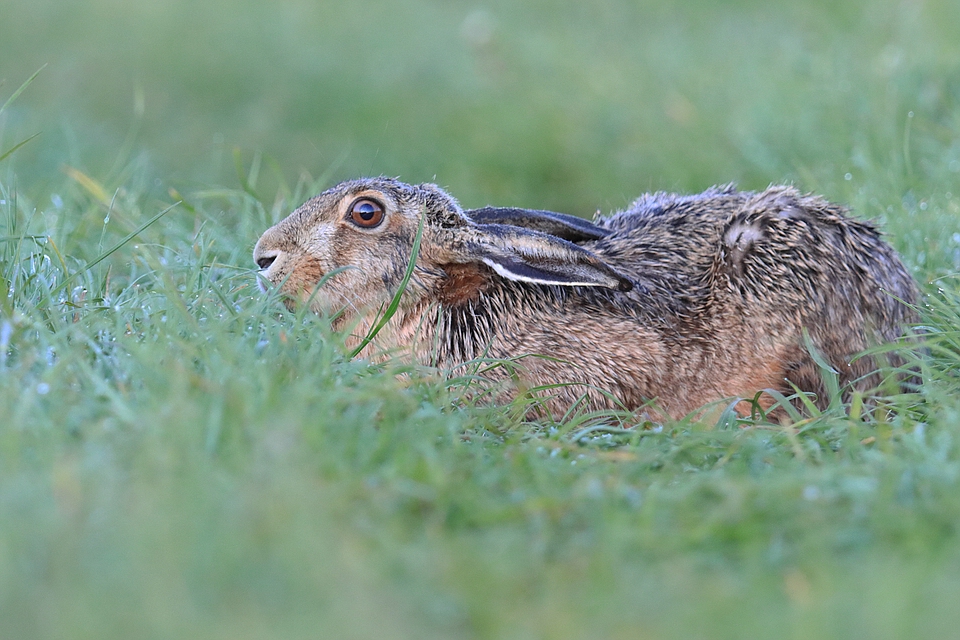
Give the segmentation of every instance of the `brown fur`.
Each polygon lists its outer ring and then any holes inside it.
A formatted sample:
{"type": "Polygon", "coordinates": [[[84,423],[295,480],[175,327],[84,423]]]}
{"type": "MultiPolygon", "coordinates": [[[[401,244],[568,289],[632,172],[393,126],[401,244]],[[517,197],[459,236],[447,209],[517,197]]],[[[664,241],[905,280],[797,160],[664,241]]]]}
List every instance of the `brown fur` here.
{"type": "Polygon", "coordinates": [[[476,301],[482,291],[490,285],[490,279],[478,265],[448,264],[443,267],[447,277],[442,280],[438,289],[436,298],[439,303],[445,306],[456,306],[476,301]]]}
{"type": "MultiPolygon", "coordinates": [[[[803,333],[836,370],[846,390],[870,391],[881,382],[874,359],[855,356],[869,347],[899,339],[915,317],[916,286],[899,259],[872,224],[850,218],[842,208],[781,185],[757,194],[719,187],[691,197],[660,193],[641,197],[628,209],[595,222],[566,227],[562,215],[532,223],[540,211],[523,218],[513,209],[503,211],[531,229],[502,224],[496,210],[481,210],[491,224],[476,223],[449,195],[433,185],[409,185],[379,177],[343,183],[312,200],[262,235],[254,253],[264,277],[292,296],[306,301],[322,276],[341,266],[355,267],[333,276],[313,297],[313,310],[326,314],[346,308],[343,321],[369,327],[373,313],[392,297],[405,271],[421,216],[425,214],[421,251],[398,313],[368,350],[408,348],[417,361],[448,369],[478,357],[517,358],[522,387],[571,383],[551,391],[550,409],[560,412],[584,397],[589,407],[625,406],[634,409],[654,400],[653,415],[683,416],[714,399],[751,397],[765,388],[792,394],[790,383],[818,395],[818,405],[827,403],[820,370],[805,346],[803,333]],[[377,229],[358,229],[344,212],[357,197],[372,195],[386,206],[386,221],[377,229]],[[557,229],[556,236],[532,228],[535,223],[542,229],[557,229]]],[[[506,378],[506,369],[495,369],[491,375],[506,378]]],[[[769,407],[774,400],[766,395],[760,405],[769,407]]]]}

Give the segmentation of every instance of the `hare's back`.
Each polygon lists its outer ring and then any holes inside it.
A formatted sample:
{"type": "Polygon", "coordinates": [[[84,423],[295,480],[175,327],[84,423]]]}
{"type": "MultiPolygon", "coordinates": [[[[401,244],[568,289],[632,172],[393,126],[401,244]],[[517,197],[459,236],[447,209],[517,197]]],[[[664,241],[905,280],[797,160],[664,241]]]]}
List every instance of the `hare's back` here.
{"type": "Polygon", "coordinates": [[[879,231],[872,223],[850,217],[844,208],[815,196],[803,196],[791,187],[778,186],[749,196],[740,210],[723,225],[715,272],[737,291],[748,298],[767,302],[777,308],[794,307],[808,314],[817,311],[835,316],[854,313],[864,318],[901,320],[906,312],[903,302],[913,303],[915,296],[915,284],[896,253],[883,239],[879,231]]]}
{"type": "Polygon", "coordinates": [[[712,187],[701,194],[681,195],[660,192],[641,196],[628,209],[597,221],[598,225],[610,231],[610,235],[597,243],[596,250],[617,262],[623,262],[632,267],[635,273],[648,276],[651,271],[661,270],[672,273],[687,272],[692,276],[700,277],[702,270],[711,269],[724,241],[724,235],[732,222],[749,209],[749,203],[758,194],[737,191],[732,186],[712,187]]]}
{"type": "Polygon", "coordinates": [[[614,266],[633,276],[642,285],[635,295],[677,307],[677,313],[689,314],[709,297],[716,260],[720,252],[724,231],[734,217],[740,213],[752,194],[738,191],[727,186],[712,188],[700,194],[682,195],[663,193],[646,194],[638,199],[626,210],[598,220],[597,224],[611,232],[608,236],[585,245],[614,266]]]}
{"type": "Polygon", "coordinates": [[[893,250],[871,223],[850,217],[843,208],[814,196],[804,196],[790,186],[773,186],[762,192],[740,192],[727,185],[689,196],[660,193],[642,196],[629,209],[597,222],[612,233],[596,244],[597,253],[686,308],[691,305],[708,314],[719,310],[705,305],[740,307],[745,314],[764,312],[832,324],[843,322],[859,327],[870,324],[886,339],[894,339],[913,313],[903,302],[912,303],[916,296],[914,282],[893,250]]]}

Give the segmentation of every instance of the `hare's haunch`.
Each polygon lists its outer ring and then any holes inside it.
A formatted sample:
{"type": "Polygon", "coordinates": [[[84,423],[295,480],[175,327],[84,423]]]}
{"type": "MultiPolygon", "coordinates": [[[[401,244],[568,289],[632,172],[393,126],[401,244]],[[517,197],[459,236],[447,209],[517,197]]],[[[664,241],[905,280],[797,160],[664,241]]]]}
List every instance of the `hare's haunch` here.
{"type": "Polygon", "coordinates": [[[398,311],[367,350],[404,349],[422,363],[448,368],[476,358],[517,358],[522,386],[574,383],[552,389],[554,408],[563,409],[584,396],[597,409],[615,404],[603,390],[631,409],[652,401],[660,411],[677,418],[715,399],[748,396],[767,388],[793,394],[791,383],[827,402],[820,369],[811,355],[803,334],[836,370],[845,389],[871,390],[881,382],[873,357],[855,357],[867,348],[898,339],[915,319],[916,286],[898,257],[872,224],[848,217],[842,208],[782,185],[754,194],[723,186],[691,197],[660,193],[641,197],[627,210],[590,222],[564,214],[511,208],[462,209],[455,199],[434,184],[408,185],[392,179],[376,178],[344,182],[312,199],[262,235],[253,254],[264,279],[281,288],[289,305],[308,301],[317,313],[337,314],[335,322],[362,337],[403,281],[422,219],[421,247],[398,311]]]}

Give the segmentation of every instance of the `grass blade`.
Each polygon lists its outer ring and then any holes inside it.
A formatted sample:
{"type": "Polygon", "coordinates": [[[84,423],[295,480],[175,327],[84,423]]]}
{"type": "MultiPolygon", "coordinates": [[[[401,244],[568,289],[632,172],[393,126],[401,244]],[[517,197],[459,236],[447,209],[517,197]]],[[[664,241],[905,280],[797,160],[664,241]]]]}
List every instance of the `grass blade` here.
{"type": "Polygon", "coordinates": [[[777,401],[768,411],[768,413],[780,406],[788,415],[794,423],[799,422],[803,419],[802,415],[793,404],[789,398],[776,389],[768,388],[768,389],[763,390],[777,401]]]}
{"type": "Polygon", "coordinates": [[[421,212],[421,218],[411,252],[411,257],[401,283],[387,308],[379,320],[358,345],[350,354],[351,359],[357,356],[376,336],[397,311],[402,296],[414,272],[419,254],[425,222],[425,212],[421,212]]]}
{"type": "Polygon", "coordinates": [[[821,375],[828,398],[830,408],[834,408],[840,401],[839,372],[826,359],[819,351],[815,345],[806,328],[803,328],[803,338],[805,346],[811,357],[820,368],[821,375]]]}
{"type": "Polygon", "coordinates": [[[23,240],[33,240],[36,242],[40,243],[47,240],[48,236],[44,235],[25,235],[21,236],[4,236],[0,237],[0,243],[19,242],[23,240]]]}
{"type": "Polygon", "coordinates": [[[1,162],[10,156],[19,149],[35,138],[39,136],[42,132],[39,132],[32,135],[27,138],[16,144],[5,152],[0,155],[0,162],[1,162]]]}
{"type": "Polygon", "coordinates": [[[90,262],[77,271],[67,276],[62,283],[51,291],[52,296],[64,289],[70,281],[79,275],[86,272],[107,258],[165,215],[178,206],[180,203],[178,202],[171,205],[146,221],[112,247],[90,262]]]}
{"type": "Polygon", "coordinates": [[[48,64],[44,64],[25,81],[7,100],[0,108],[0,113],[7,109],[10,104],[26,89],[44,69],[48,64]]]}
{"type": "Polygon", "coordinates": [[[89,194],[100,203],[105,206],[109,205],[110,199],[106,190],[102,184],[79,170],[69,166],[65,166],[63,170],[69,177],[75,181],[89,194]]]}

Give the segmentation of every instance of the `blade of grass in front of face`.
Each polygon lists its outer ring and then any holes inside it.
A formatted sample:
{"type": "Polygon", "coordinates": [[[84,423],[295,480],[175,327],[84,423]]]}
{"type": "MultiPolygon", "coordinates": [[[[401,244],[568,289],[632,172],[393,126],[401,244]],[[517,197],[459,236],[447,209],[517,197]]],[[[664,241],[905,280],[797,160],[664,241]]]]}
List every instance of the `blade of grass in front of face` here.
{"type": "Polygon", "coordinates": [[[413,243],[410,258],[403,277],[392,299],[386,308],[360,343],[350,354],[350,358],[356,357],[377,335],[395,314],[398,309],[405,290],[412,277],[416,267],[416,262],[419,256],[421,242],[425,224],[426,216],[425,212],[421,212],[419,224],[413,243]]]}

